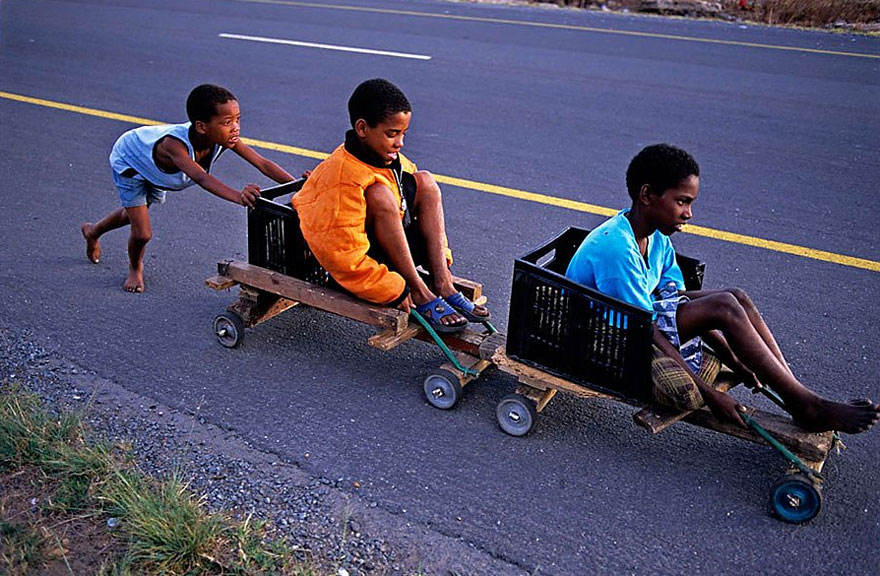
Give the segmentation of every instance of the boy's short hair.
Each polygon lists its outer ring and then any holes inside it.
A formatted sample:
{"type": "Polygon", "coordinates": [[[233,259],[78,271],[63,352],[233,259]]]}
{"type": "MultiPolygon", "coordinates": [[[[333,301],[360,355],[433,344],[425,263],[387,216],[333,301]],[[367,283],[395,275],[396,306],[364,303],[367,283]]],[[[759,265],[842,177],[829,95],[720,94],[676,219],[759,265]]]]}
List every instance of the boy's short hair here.
{"type": "Polygon", "coordinates": [[[412,111],[411,105],[404,93],[394,84],[382,78],[375,78],[363,82],[356,87],[348,102],[348,109],[352,128],[358,119],[364,119],[370,127],[374,127],[384,120],[397,113],[412,111]]]}
{"type": "Polygon", "coordinates": [[[217,114],[217,106],[232,101],[237,101],[237,99],[229,90],[217,85],[207,84],[203,84],[194,88],[190,93],[186,102],[186,109],[189,120],[193,123],[198,121],[205,122],[209,122],[211,118],[217,114]]]}
{"type": "Polygon", "coordinates": [[[662,143],[649,146],[641,150],[631,161],[626,173],[626,184],[629,195],[635,201],[638,197],[641,187],[645,184],[649,185],[653,193],[661,195],[668,189],[675,187],[690,176],[699,176],[699,166],[695,159],[686,151],[671,145],[662,143]]]}

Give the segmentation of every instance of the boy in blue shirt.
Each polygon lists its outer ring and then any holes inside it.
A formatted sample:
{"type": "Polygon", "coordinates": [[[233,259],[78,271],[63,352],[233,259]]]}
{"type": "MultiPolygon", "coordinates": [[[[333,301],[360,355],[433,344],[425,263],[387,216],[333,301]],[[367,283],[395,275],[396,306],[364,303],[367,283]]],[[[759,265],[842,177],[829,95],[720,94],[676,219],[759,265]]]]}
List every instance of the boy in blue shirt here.
{"type": "Polygon", "coordinates": [[[634,157],[627,170],[626,181],[632,205],[598,227],[589,234],[571,260],[566,275],[579,283],[654,313],[654,344],[661,354],[690,375],[702,400],[719,417],[744,426],[739,414],[745,409],[731,397],[707,385],[699,375],[702,358],[701,336],[708,341],[718,356],[752,388],[764,382],[781,396],[794,419],[807,430],[817,432],[832,430],[850,433],[865,432],[880,419],[880,406],[868,400],[859,400],[848,404],[831,401],[814,393],[801,384],[790,370],[772,334],[747,294],[739,289],[685,292],[684,282],[669,237],[692,218],[692,205],[699,194],[699,166],[689,153],[665,143],[646,147],[634,157]]]}
{"type": "Polygon", "coordinates": [[[129,292],[142,292],[144,288],[144,273],[143,262],[146,246],[152,234],[148,209],[151,204],[164,202],[166,190],[177,191],[196,184],[225,200],[252,207],[260,191],[256,185],[248,184],[240,191],[230,187],[209,173],[213,164],[226,149],[230,149],[277,183],[285,183],[293,180],[292,176],[275,163],[263,157],[240,140],[241,107],[234,95],[220,86],[205,84],[193,89],[187,98],[186,107],[189,123],[142,127],[127,131],[116,141],[110,155],[110,164],[122,207],[112,212],[95,224],[88,222],[81,225],[81,232],[86,241],[86,256],[94,263],[99,262],[101,251],[99,240],[104,233],[131,224],[128,248],[130,269],[122,288],[129,292]]]}

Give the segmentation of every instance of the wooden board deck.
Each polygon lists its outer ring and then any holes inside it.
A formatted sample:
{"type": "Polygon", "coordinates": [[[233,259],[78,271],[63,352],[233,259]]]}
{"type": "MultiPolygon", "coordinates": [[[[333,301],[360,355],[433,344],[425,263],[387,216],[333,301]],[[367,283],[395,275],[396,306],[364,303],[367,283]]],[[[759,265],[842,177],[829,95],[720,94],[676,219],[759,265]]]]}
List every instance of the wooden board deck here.
{"type": "MultiPolygon", "coordinates": [[[[500,370],[515,376],[522,385],[516,392],[533,399],[542,409],[553,395],[547,392],[560,390],[572,393],[582,397],[605,398],[627,403],[624,399],[591,389],[514,360],[506,355],[503,336],[499,334],[485,339],[480,352],[482,358],[490,358],[500,370]]],[[[821,434],[809,433],[797,426],[790,417],[757,410],[749,415],[784,446],[803,459],[814,469],[819,471],[833,446],[833,436],[830,432],[821,434]]],[[[708,408],[685,412],[668,411],[661,407],[647,406],[633,416],[636,423],[653,433],[657,433],[682,420],[688,423],[761,444],[767,444],[753,429],[741,427],[716,418],[708,408]]],[[[725,392],[737,384],[725,370],[719,377],[715,387],[725,392]]]]}
{"type": "MultiPolygon", "coordinates": [[[[218,274],[207,279],[205,284],[216,290],[223,290],[241,283],[244,289],[250,287],[267,294],[280,297],[276,308],[262,305],[258,311],[245,300],[249,299],[255,300],[258,296],[242,294],[241,302],[231,304],[229,310],[239,314],[249,326],[263,321],[298,303],[304,304],[368,324],[386,328],[384,332],[371,337],[369,344],[386,351],[412,338],[429,338],[418,325],[410,325],[408,319],[409,315],[401,310],[379,306],[356,298],[346,293],[312,284],[302,280],[244,262],[229,260],[218,262],[218,274]]],[[[466,297],[478,303],[486,303],[481,284],[467,279],[453,276],[454,286],[466,297]]],[[[455,349],[476,352],[478,344],[474,344],[476,337],[453,335],[448,337],[444,336],[455,349]]]]}
{"type": "Polygon", "coordinates": [[[218,275],[207,278],[205,282],[207,286],[213,289],[218,291],[227,289],[237,285],[237,282],[228,278],[224,276],[218,275]]]}
{"type": "MultiPolygon", "coordinates": [[[[417,339],[433,343],[431,336],[418,323],[410,323],[407,327],[398,332],[391,329],[387,329],[370,337],[368,341],[369,345],[384,351],[388,351],[405,342],[412,339],[417,339]]],[[[453,333],[439,333],[441,340],[451,349],[479,358],[481,344],[486,338],[485,334],[467,328],[459,332],[453,333]]]]}
{"type": "MultiPolygon", "coordinates": [[[[636,423],[654,434],[661,432],[676,422],[686,418],[692,411],[679,411],[658,406],[648,406],[632,416],[636,423]]],[[[716,389],[722,392],[727,392],[739,384],[733,379],[733,374],[724,369],[717,377],[715,385],[716,389]]]]}
{"type": "Polygon", "coordinates": [[[322,287],[280,273],[239,261],[223,261],[218,263],[218,275],[248,286],[323,310],[365,323],[390,329],[397,333],[403,331],[408,325],[408,314],[400,310],[374,305],[335,290],[322,287]]]}
{"type": "MultiPolygon", "coordinates": [[[[833,434],[829,432],[819,434],[807,432],[798,426],[790,417],[758,410],[748,414],[765,429],[778,441],[792,452],[800,457],[813,462],[824,462],[833,446],[833,434]]],[[[758,435],[752,428],[744,428],[729,422],[721,420],[714,416],[708,408],[703,408],[692,412],[683,418],[688,423],[754,442],[766,444],[765,440],[758,435]]]]}
{"type": "Polygon", "coordinates": [[[538,390],[556,389],[566,391],[584,397],[618,399],[618,398],[597,390],[593,390],[511,359],[506,354],[503,335],[496,334],[485,339],[480,351],[481,357],[488,357],[500,370],[517,377],[518,381],[538,390]]]}

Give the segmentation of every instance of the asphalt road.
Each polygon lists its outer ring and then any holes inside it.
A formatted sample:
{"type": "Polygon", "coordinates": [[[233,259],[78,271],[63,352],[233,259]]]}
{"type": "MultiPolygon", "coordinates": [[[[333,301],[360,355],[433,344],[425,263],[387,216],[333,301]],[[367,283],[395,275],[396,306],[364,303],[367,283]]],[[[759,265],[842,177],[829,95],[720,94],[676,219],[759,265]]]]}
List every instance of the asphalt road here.
{"type": "MultiPolygon", "coordinates": [[[[3,1],[0,5],[0,91],[160,121],[183,121],[185,95],[195,83],[214,82],[228,86],[242,102],[244,136],[324,152],[334,149],[347,126],[345,103],[353,87],[367,77],[386,76],[405,89],[416,110],[405,153],[435,173],[614,208],[626,205],[623,174],[630,157],[646,144],[669,140],[695,153],[704,174],[694,219],[702,226],[862,259],[872,270],[686,233],[675,237],[678,250],[708,261],[707,287],[742,286],[761,307],[794,369],[808,385],[834,398],[880,397],[877,208],[880,177],[880,39],[704,22],[461,3],[345,0],[341,5],[245,1],[3,1]],[[421,60],[220,38],[221,32],[428,55],[421,60]]],[[[785,466],[772,450],[683,425],[652,438],[635,426],[624,406],[565,397],[554,399],[528,438],[504,436],[494,421],[495,403],[516,384],[497,372],[470,388],[456,411],[430,409],[422,397],[421,378],[442,361],[436,349],[416,342],[384,354],[366,346],[367,327],[310,309],[296,309],[250,331],[241,349],[226,350],[213,341],[210,322],[235,296],[203,287],[218,260],[245,257],[245,210],[191,188],[153,210],[154,239],[147,248],[147,292],[124,294],[126,233],[106,235],[101,265],[87,263],[78,225],[117,206],[106,159],[114,139],[132,123],[2,98],[0,102],[0,315],[7,326],[29,329],[40,342],[104,377],[171,406],[192,411],[317,476],[345,479],[360,496],[419,528],[458,538],[522,571],[544,574],[877,574],[880,509],[877,475],[880,432],[847,438],[848,450],[828,463],[824,510],[812,524],[796,528],[769,517],[766,496],[785,466]]],[[[598,215],[462,187],[445,186],[448,224],[458,274],[482,281],[501,329],[505,329],[513,259],[570,224],[596,226],[598,215]]],[[[217,175],[235,185],[266,181],[232,155],[219,162],[217,175]]],[[[293,173],[314,166],[313,158],[263,151],[293,173]]]]}

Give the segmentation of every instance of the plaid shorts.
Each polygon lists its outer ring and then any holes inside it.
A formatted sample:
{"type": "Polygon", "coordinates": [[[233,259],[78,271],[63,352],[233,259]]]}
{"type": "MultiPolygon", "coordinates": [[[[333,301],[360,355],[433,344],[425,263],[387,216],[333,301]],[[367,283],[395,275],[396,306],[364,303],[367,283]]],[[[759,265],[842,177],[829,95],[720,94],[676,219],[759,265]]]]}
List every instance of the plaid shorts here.
{"type": "MultiPolygon", "coordinates": [[[[699,409],[705,402],[691,374],[684,369],[673,359],[665,355],[655,345],[651,368],[652,388],[652,400],[658,404],[681,410],[692,410],[699,409]]],[[[704,350],[701,368],[697,373],[707,385],[713,386],[721,368],[721,361],[708,350],[704,350]]]]}
{"type": "MultiPolygon", "coordinates": [[[[687,366],[709,386],[713,386],[722,365],[718,358],[703,348],[701,338],[696,337],[681,345],[677,328],[676,319],[677,308],[681,303],[689,301],[688,297],[678,295],[676,287],[672,285],[661,290],[661,299],[654,302],[654,310],[657,314],[656,321],[659,330],[680,352],[687,366]]],[[[702,396],[690,373],[679,365],[675,360],[666,356],[655,345],[652,363],[652,398],[656,403],[682,410],[692,410],[700,408],[704,403],[702,396]]]]}

